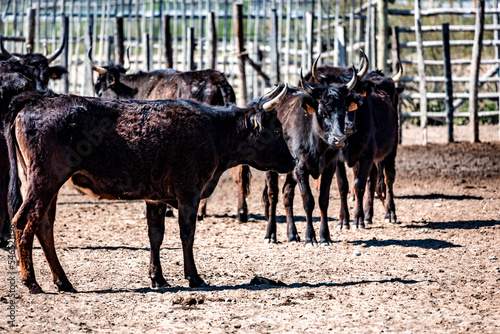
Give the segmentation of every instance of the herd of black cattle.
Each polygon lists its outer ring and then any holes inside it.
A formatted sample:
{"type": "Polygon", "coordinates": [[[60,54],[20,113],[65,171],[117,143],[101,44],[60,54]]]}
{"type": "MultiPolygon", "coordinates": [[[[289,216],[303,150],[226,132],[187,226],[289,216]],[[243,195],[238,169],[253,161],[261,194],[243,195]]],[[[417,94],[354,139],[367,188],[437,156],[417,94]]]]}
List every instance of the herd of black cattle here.
{"type": "Polygon", "coordinates": [[[57,197],[60,189],[67,181],[83,193],[102,199],[145,200],[151,253],[149,274],[154,288],[168,284],[162,274],[159,252],[163,240],[165,215],[172,215],[170,206],[177,208],[184,261],[184,272],[191,288],[206,285],[194,266],[193,247],[196,221],[205,215],[206,198],[210,196],[224,171],[231,168],[238,191],[238,220],[247,221],[246,197],[250,181],[250,166],[267,172],[263,196],[268,224],[265,239],[276,243],[276,207],[278,200],[278,173],[287,173],[283,191],[289,241],[301,241],[292,217],[295,184],[299,184],[307,221],[305,244],[318,244],[312,222],[312,214],[315,204],[309,181],[310,175],[320,183],[319,205],[321,213],[320,243],[331,244],[327,213],[330,186],[335,173],[341,197],[341,206],[338,229],[348,229],[350,220],[347,204],[348,186],[345,163],[353,169],[356,204],[352,228],[363,228],[372,221],[374,192],[386,203],[386,221],[396,222],[393,188],[398,137],[397,95],[402,91],[396,84],[402,76],[401,64],[395,78],[387,77],[380,71],[368,72],[369,63],[363,52],[364,63],[361,69],[317,65],[318,57],[309,73],[294,87],[283,84],[244,107],[237,107],[233,90],[222,73],[212,70],[183,72],[162,70],[146,73],[126,74],[128,69],[120,65],[98,66],[88,59],[98,78],[95,87],[96,98],[54,93],[47,89],[49,78],[58,78],[65,72],[65,68],[48,66],[64,50],[62,44],[53,55],[31,54],[10,54],[4,47],[0,37],[0,126],[0,215],[2,248],[7,246],[12,226],[17,247],[22,280],[31,293],[43,292],[35,279],[32,254],[34,236],[38,238],[50,267],[54,282],[60,291],[74,291],[56,255],[53,234],[57,197]]]}

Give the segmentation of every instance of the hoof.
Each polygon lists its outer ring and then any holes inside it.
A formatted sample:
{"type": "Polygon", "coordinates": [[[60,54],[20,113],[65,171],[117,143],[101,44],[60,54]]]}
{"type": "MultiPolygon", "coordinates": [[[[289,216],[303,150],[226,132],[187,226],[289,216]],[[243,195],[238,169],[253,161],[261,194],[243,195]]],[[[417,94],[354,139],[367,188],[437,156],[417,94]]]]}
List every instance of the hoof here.
{"type": "Polygon", "coordinates": [[[44,292],[40,286],[36,282],[34,283],[29,283],[25,281],[24,280],[23,284],[28,287],[30,295],[31,294],[37,294],[44,293],[44,292]]]}
{"type": "Polygon", "coordinates": [[[271,237],[271,238],[266,237],[264,243],[267,244],[276,244],[277,242],[276,238],[274,237],[275,238],[271,237]]]}
{"type": "Polygon", "coordinates": [[[248,221],[248,217],[247,212],[240,212],[237,214],[237,218],[240,223],[247,223],[248,221]]]}
{"type": "Polygon", "coordinates": [[[188,277],[189,285],[190,288],[198,288],[203,287],[207,287],[210,286],[206,283],[200,278],[194,279],[190,279],[192,278],[188,277]]]}
{"type": "Polygon", "coordinates": [[[364,220],[364,224],[367,225],[371,225],[372,224],[372,220],[364,220]]]}
{"type": "Polygon", "coordinates": [[[151,277],[152,284],[152,288],[158,288],[166,286],[169,286],[167,282],[166,281],[163,276],[159,276],[161,277],[151,277]]]}
{"type": "Polygon", "coordinates": [[[57,286],[58,292],[77,292],[69,281],[61,281],[57,280],[59,281],[54,281],[54,284],[57,286]]]}
{"type": "Polygon", "coordinates": [[[289,235],[288,242],[300,242],[300,236],[298,234],[294,234],[290,236],[289,235]]]}
{"type": "Polygon", "coordinates": [[[10,240],[6,239],[1,238],[0,241],[0,248],[5,248],[9,245],[9,241],[10,240]]]}
{"type": "Polygon", "coordinates": [[[330,239],[330,241],[322,241],[320,242],[320,246],[325,247],[327,247],[333,245],[333,243],[330,239]]]}
{"type": "Polygon", "coordinates": [[[173,210],[167,210],[165,213],[165,217],[171,218],[175,216],[174,215],[173,210]]]}
{"type": "Polygon", "coordinates": [[[203,215],[199,215],[198,213],[197,217],[197,221],[202,222],[203,222],[204,216],[203,215]]]}
{"type": "Polygon", "coordinates": [[[336,228],[338,230],[348,230],[350,229],[350,225],[348,224],[338,224],[336,228]]]}
{"type": "Polygon", "coordinates": [[[306,249],[307,248],[311,248],[318,247],[318,243],[308,242],[305,244],[306,249]]]}

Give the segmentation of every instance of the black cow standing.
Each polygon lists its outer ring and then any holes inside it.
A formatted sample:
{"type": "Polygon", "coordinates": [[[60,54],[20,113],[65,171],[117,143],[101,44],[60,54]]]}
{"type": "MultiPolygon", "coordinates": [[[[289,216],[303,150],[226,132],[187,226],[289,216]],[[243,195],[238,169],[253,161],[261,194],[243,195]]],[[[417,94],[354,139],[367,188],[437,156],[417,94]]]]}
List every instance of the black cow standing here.
{"type": "MultiPolygon", "coordinates": [[[[299,93],[292,90],[288,94],[302,96],[302,99],[297,99],[294,104],[283,104],[277,107],[278,117],[282,123],[284,135],[291,153],[295,157],[296,165],[294,172],[287,174],[285,184],[283,188],[284,203],[286,211],[288,241],[300,241],[295,224],[293,214],[293,202],[295,186],[298,182],[306,215],[306,244],[316,245],[317,241],[312,222],[312,214],[315,204],[309,183],[309,175],[316,179],[323,174],[320,191],[319,202],[321,213],[320,242],[327,244],[331,242],[328,224],[327,212],[331,177],[335,171],[335,162],[338,156],[338,149],[344,145],[346,137],[344,133],[344,123],[346,107],[345,100],[356,83],[357,78],[355,75],[348,84],[328,85],[319,84],[313,87],[306,83],[301,73],[301,84],[308,94],[299,95],[299,93]]],[[[266,177],[266,184],[263,196],[268,224],[265,238],[270,242],[276,242],[276,207],[278,199],[278,176],[276,172],[267,172],[266,177]]]]}
{"type": "MultiPolygon", "coordinates": [[[[49,55],[43,55],[38,53],[16,54],[12,54],[4,48],[2,36],[0,34],[0,63],[4,64],[0,73],[2,74],[2,88],[8,89],[7,86],[12,85],[12,81],[3,79],[7,72],[14,71],[14,67],[23,71],[34,85],[28,85],[33,89],[43,90],[48,88],[49,79],[59,79],[63,74],[67,72],[65,68],[61,66],[49,66],[62,52],[65,46],[66,36],[63,36],[62,42],[56,51],[49,55]],[[5,64],[7,60],[10,60],[10,65],[5,64]],[[20,65],[26,65],[23,69],[20,65]]],[[[6,209],[6,196],[9,176],[8,159],[5,141],[2,134],[0,134],[0,247],[6,247],[10,234],[10,221],[6,209]]]]}
{"type": "MultiPolygon", "coordinates": [[[[360,101],[355,116],[355,131],[347,140],[347,144],[341,151],[340,158],[337,164],[337,179],[341,202],[338,229],[350,229],[349,214],[347,203],[347,197],[349,189],[344,162],[354,170],[354,191],[356,199],[356,206],[353,221],[353,228],[365,228],[365,222],[371,223],[373,218],[373,201],[375,190],[379,191],[379,197],[385,201],[386,214],[385,218],[387,222],[397,222],[394,200],[393,187],[395,176],[395,159],[397,151],[399,126],[397,110],[399,95],[405,87],[396,87],[395,83],[402,78],[402,66],[398,62],[399,72],[393,78],[387,77],[380,71],[371,72],[358,82],[353,93],[360,101]],[[367,189],[368,193],[363,207],[364,194],[367,189]]],[[[323,83],[336,84],[350,80],[352,73],[334,71],[328,66],[318,67],[315,80],[323,83]]]]}
{"type": "Polygon", "coordinates": [[[58,261],[54,246],[53,228],[58,190],[68,180],[84,193],[106,199],[145,200],[147,205],[148,232],[151,245],[150,275],[154,288],[167,284],[161,272],[159,252],[164,233],[164,216],[167,204],[177,207],[179,212],[178,218],[184,258],[184,272],[191,288],[205,285],[194,264],[193,249],[197,209],[201,198],[209,197],[223,171],[240,164],[248,164],[258,169],[288,172],[294,169],[294,161],[283,138],[281,125],[276,116],[276,106],[286,101],[287,88],[286,84],[272,100],[267,97],[252,101],[245,109],[234,106],[215,107],[187,100],[142,101],[128,100],[113,100],[36,92],[25,92],[16,96],[5,114],[4,132],[6,136],[11,170],[10,187],[10,212],[15,214],[12,220],[19,254],[22,280],[32,293],[42,292],[36,280],[32,259],[33,240],[36,234],[52,271],[54,281],[60,291],[73,291],[72,286],[58,261]],[[17,171],[18,161],[23,170],[17,171]]]}
{"type": "MultiPolygon", "coordinates": [[[[126,74],[129,68],[125,68],[120,65],[113,65],[101,67],[92,62],[89,49],[89,60],[94,71],[99,74],[95,86],[95,92],[99,96],[118,98],[149,100],[174,99],[187,99],[215,106],[222,106],[236,103],[235,93],[224,74],[218,71],[209,69],[196,71],[180,72],[171,69],[148,72],[140,72],[132,74],[126,74]]],[[[251,175],[249,166],[244,165],[230,168],[238,191],[238,204],[237,217],[239,221],[246,222],[248,213],[246,199],[249,192],[251,175]]],[[[206,214],[206,198],[201,201],[198,215],[201,220],[206,214]]],[[[167,216],[173,216],[172,209],[167,208],[167,216]]]]}

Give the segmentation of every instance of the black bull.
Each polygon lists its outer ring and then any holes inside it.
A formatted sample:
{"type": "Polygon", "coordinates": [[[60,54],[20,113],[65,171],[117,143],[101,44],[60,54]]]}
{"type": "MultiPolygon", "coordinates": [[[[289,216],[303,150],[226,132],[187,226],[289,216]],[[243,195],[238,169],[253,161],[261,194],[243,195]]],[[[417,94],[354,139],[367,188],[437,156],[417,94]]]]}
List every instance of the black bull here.
{"type": "Polygon", "coordinates": [[[221,174],[230,167],[244,163],[263,170],[273,169],[279,172],[290,172],[294,166],[294,161],[288,150],[274,107],[280,102],[287,90],[286,85],[281,94],[269,102],[267,98],[253,101],[244,109],[235,106],[213,107],[186,100],[168,100],[153,102],[112,100],[35,92],[22,93],[13,99],[4,127],[4,133],[7,140],[11,172],[10,185],[10,212],[16,212],[12,220],[19,254],[22,280],[31,292],[40,292],[41,288],[36,281],[32,258],[33,238],[37,236],[52,271],[53,279],[59,290],[72,291],[72,286],[59,262],[54,248],[53,229],[57,195],[61,186],[68,180],[76,187],[87,194],[106,199],[145,200],[147,205],[148,234],[151,246],[150,276],[154,288],[166,284],[161,271],[159,252],[164,233],[164,214],[167,203],[179,209],[178,219],[184,255],[184,273],[191,287],[205,285],[194,264],[193,247],[197,209],[201,198],[210,196],[221,174]]]}

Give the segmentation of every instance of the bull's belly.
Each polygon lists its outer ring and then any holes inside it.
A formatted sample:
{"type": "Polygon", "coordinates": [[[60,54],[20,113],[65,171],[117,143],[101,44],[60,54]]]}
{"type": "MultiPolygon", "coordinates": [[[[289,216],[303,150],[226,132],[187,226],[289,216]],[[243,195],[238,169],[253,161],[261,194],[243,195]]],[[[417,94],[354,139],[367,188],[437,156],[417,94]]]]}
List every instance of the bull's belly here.
{"type": "Polygon", "coordinates": [[[159,181],[154,184],[144,184],[140,182],[123,182],[123,180],[114,179],[108,180],[97,179],[87,175],[77,173],[68,180],[68,183],[81,192],[94,198],[112,200],[174,200],[175,196],[173,191],[169,191],[169,187],[162,182],[159,181]]]}

